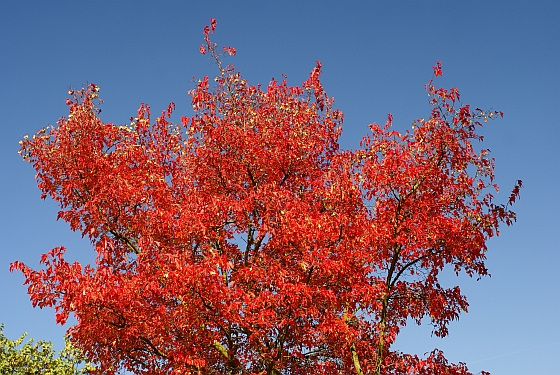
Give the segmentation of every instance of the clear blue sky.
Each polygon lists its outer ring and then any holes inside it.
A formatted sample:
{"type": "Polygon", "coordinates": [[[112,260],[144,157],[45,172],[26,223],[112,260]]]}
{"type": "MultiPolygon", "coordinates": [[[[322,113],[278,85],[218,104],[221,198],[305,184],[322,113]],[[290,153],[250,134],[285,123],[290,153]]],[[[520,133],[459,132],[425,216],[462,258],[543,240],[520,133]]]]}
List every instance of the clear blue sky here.
{"type": "Polygon", "coordinates": [[[558,374],[557,356],[560,351],[560,246],[557,237],[560,206],[559,131],[558,114],[560,107],[560,4],[556,1],[431,1],[357,2],[311,1],[149,2],[139,1],[52,2],[0,0],[0,124],[1,128],[0,239],[0,318],[10,339],[27,330],[36,339],[48,339],[60,346],[65,328],[56,326],[52,309],[32,309],[20,274],[9,274],[9,263],[17,259],[37,267],[40,254],[57,245],[67,245],[69,257],[87,261],[94,254],[89,244],[56,219],[57,207],[50,201],[40,201],[32,168],[17,156],[18,140],[66,114],[65,98],[68,87],[79,87],[88,81],[100,85],[104,103],[102,119],[125,124],[141,102],[149,103],[157,113],[173,100],[181,113],[191,114],[187,92],[193,85],[193,78],[216,73],[206,57],[198,53],[203,28],[211,16],[218,19],[216,42],[237,47],[238,55],[231,60],[250,82],[266,84],[270,78],[287,74],[290,83],[301,84],[318,59],[323,63],[325,88],[345,115],[342,147],[355,148],[370,122],[384,122],[388,112],[393,113],[397,129],[408,129],[414,118],[427,116],[429,108],[423,86],[433,73],[431,67],[438,59],[443,61],[443,86],[460,88],[464,103],[505,112],[504,119],[490,122],[483,133],[496,161],[498,182],[502,187],[503,202],[517,178],[524,181],[521,200],[515,207],[519,220],[513,227],[503,229],[500,237],[490,241],[487,264],[493,276],[477,282],[464,278],[446,277],[446,283],[459,282],[469,299],[471,311],[451,326],[450,335],[444,339],[430,338],[429,327],[406,327],[397,345],[404,350],[421,354],[438,346],[451,361],[465,361],[474,373],[484,369],[496,375],[558,374]]]}

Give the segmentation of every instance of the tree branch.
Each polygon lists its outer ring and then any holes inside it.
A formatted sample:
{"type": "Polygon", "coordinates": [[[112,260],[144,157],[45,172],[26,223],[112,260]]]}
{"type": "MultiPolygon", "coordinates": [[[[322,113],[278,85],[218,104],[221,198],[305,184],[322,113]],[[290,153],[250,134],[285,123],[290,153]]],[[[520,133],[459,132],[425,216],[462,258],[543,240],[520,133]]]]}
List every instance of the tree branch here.
{"type": "Polygon", "coordinates": [[[363,375],[360,364],[358,355],[356,349],[355,344],[352,344],[350,348],[351,353],[354,367],[357,375],[363,375]]]}
{"type": "Polygon", "coordinates": [[[122,242],[126,244],[128,248],[132,251],[138,256],[141,252],[131,240],[120,234],[116,231],[112,229],[109,229],[108,232],[113,235],[113,237],[122,242]]]}

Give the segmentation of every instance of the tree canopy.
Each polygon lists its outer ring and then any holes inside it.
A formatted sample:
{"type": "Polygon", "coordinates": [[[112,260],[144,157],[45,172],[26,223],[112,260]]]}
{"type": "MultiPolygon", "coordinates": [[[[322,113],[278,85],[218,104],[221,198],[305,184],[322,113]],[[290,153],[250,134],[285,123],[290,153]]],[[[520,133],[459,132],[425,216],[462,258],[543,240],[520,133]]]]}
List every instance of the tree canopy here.
{"type": "Polygon", "coordinates": [[[372,124],[356,150],[342,150],[338,142],[344,117],[322,87],[320,61],[301,85],[289,86],[285,78],[265,86],[249,84],[233,66],[223,64],[224,55],[235,55],[234,47],[220,48],[210,39],[217,25],[214,19],[204,30],[205,42],[199,51],[216,59],[218,76],[201,78],[190,93],[194,115],[182,117],[180,123],[172,123],[173,102],[154,120],[149,105],[142,104],[129,125],[105,123],[99,117],[99,86],[92,84],[68,94],[69,115],[22,142],[21,155],[34,166],[43,198],[49,196],[60,205],[58,217],[90,239],[97,254],[95,265],[65,262],[65,247],[54,248],[41,257],[44,268],[36,271],[17,261],[11,268],[23,272],[33,306],[54,306],[58,323],[64,324],[71,313],[78,322],[67,331],[72,341],[106,374],[125,369],[140,374],[470,374],[465,364],[450,364],[437,348],[425,358],[393,350],[392,345],[406,321],[429,319],[438,337],[448,334],[448,323],[467,310],[468,302],[458,286],[444,288],[438,280],[444,266],[477,278],[486,275],[486,240],[498,233],[499,224],[511,225],[516,216],[508,207],[518,197],[521,181],[517,182],[506,205],[493,203],[494,163],[487,150],[475,147],[481,125],[503,113],[472,108],[461,102],[458,90],[435,87],[434,80],[443,73],[439,61],[426,87],[432,109],[428,117],[414,121],[411,129],[403,133],[393,130],[391,114],[384,125],[372,124]]]}
{"type": "Polygon", "coordinates": [[[31,339],[25,340],[28,334],[24,334],[15,340],[10,340],[4,334],[3,330],[4,326],[0,324],[0,373],[4,375],[71,375],[86,374],[95,367],[86,362],[81,352],[65,338],[65,347],[60,352],[56,352],[53,348],[52,342],[42,340],[38,341],[31,339]]]}

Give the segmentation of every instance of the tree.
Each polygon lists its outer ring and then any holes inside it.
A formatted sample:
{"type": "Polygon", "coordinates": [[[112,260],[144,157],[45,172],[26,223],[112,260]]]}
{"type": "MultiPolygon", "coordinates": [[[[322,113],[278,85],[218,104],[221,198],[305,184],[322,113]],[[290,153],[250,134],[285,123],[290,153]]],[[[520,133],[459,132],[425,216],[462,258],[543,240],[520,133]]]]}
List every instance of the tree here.
{"type": "Polygon", "coordinates": [[[32,339],[29,339],[24,343],[27,334],[24,334],[15,340],[9,340],[3,333],[3,325],[0,325],[0,373],[6,375],[29,375],[33,374],[52,375],[68,375],[87,374],[90,370],[94,370],[93,366],[85,361],[80,351],[76,348],[65,338],[65,348],[59,352],[54,351],[52,343],[40,340],[36,342],[32,339]]]}
{"type": "Polygon", "coordinates": [[[33,305],[55,307],[57,322],[63,324],[71,313],[78,321],[68,332],[74,343],[107,374],[123,369],[146,374],[469,374],[465,363],[450,364],[438,349],[422,359],[390,348],[408,319],[430,319],[436,335],[446,336],[448,323],[469,307],[458,286],[446,289],[437,280],[444,266],[477,278],[485,275],[486,240],[498,233],[499,223],[512,224],[516,215],[508,209],[518,196],[522,182],[518,181],[507,204],[493,204],[494,164],[487,150],[476,151],[473,140],[482,140],[476,130],[489,119],[503,115],[460,104],[458,89],[435,88],[433,80],[442,73],[439,61],[426,88],[433,108],[428,119],[416,120],[410,132],[393,131],[391,114],[384,126],[373,124],[357,150],[341,150],[338,143],[343,117],[321,86],[319,61],[302,86],[289,86],[285,80],[273,80],[265,87],[250,84],[231,66],[222,64],[224,55],[236,53],[230,46],[220,50],[210,39],[216,25],[215,19],[204,30],[205,42],[199,50],[215,59],[219,71],[213,82],[205,76],[190,93],[195,115],[182,117],[179,125],[171,122],[173,103],[153,120],[149,106],[142,104],[130,125],[120,126],[100,121],[97,84],[70,93],[68,117],[22,141],[21,153],[35,168],[43,199],[50,195],[61,207],[58,217],[90,239],[98,256],[94,265],[65,262],[63,247],[56,248],[41,257],[45,269],[35,270],[15,261],[11,269],[23,271],[33,305]]]}

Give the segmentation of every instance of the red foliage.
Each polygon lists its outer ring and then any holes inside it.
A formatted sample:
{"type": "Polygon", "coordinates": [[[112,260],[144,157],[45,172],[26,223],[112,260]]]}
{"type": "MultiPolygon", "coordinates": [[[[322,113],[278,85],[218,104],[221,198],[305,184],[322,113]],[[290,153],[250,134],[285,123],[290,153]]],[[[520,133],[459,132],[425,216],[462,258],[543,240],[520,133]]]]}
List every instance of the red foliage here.
{"type": "MultiPolygon", "coordinates": [[[[358,151],[340,150],[338,144],[343,117],[321,87],[319,62],[301,87],[273,80],[265,88],[248,84],[232,67],[223,67],[215,44],[209,41],[217,22],[204,29],[205,44],[200,48],[215,57],[220,73],[213,88],[205,76],[190,93],[195,114],[174,125],[169,121],[174,104],[153,120],[149,106],[142,104],[129,126],[101,122],[96,112],[99,86],[91,85],[70,95],[68,117],[22,142],[21,153],[36,169],[39,189],[60,204],[59,217],[91,240],[97,254],[95,265],[68,264],[64,259],[64,248],[55,248],[41,258],[44,269],[36,271],[17,261],[11,267],[24,273],[33,306],[54,306],[57,322],[63,324],[71,313],[78,321],[69,331],[73,341],[107,374],[122,368],[144,374],[470,374],[464,364],[449,364],[437,349],[424,359],[390,350],[391,346],[407,319],[431,318],[436,336],[446,336],[448,323],[469,307],[459,287],[445,288],[438,283],[439,273],[447,264],[474,277],[485,276],[486,239],[498,233],[499,223],[510,224],[516,217],[506,206],[492,203],[494,164],[486,149],[476,153],[471,140],[478,139],[477,126],[500,112],[472,111],[468,105],[458,106],[459,91],[436,88],[431,80],[426,87],[434,107],[429,118],[416,121],[411,132],[399,133],[391,129],[392,115],[384,126],[372,124],[358,151]]],[[[522,183],[518,182],[508,202],[514,203],[522,183]]],[[[441,75],[441,63],[434,67],[435,76],[441,75]]],[[[234,54],[235,50],[228,46],[223,53],[234,54]]]]}

